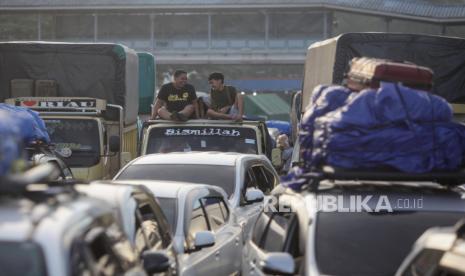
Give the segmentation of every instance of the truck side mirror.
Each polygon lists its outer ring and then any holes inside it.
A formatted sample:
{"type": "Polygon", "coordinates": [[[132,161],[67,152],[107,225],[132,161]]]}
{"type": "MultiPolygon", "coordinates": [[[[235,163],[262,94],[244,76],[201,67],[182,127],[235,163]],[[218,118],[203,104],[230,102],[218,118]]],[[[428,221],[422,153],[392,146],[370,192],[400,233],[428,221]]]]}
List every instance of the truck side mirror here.
{"type": "Polygon", "coordinates": [[[109,148],[110,152],[119,152],[120,150],[121,145],[120,144],[120,137],[115,135],[114,136],[110,136],[109,141],[109,148]]]}
{"type": "Polygon", "coordinates": [[[281,168],[283,164],[282,163],[282,150],[279,148],[274,148],[273,150],[272,148],[271,157],[272,165],[276,168],[281,168]]]}

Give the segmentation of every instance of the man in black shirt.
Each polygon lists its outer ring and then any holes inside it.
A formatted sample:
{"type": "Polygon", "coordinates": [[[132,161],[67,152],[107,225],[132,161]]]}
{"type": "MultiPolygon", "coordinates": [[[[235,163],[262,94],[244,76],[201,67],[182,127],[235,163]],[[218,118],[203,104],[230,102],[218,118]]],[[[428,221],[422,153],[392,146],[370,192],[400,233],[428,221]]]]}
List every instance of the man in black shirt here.
{"type": "Polygon", "coordinates": [[[173,82],[163,85],[159,91],[154,105],[152,109],[151,119],[155,119],[158,115],[161,119],[180,121],[186,121],[198,110],[195,108],[197,96],[196,95],[195,88],[191,85],[187,83],[187,72],[180,70],[176,70],[173,77],[173,82]]]}

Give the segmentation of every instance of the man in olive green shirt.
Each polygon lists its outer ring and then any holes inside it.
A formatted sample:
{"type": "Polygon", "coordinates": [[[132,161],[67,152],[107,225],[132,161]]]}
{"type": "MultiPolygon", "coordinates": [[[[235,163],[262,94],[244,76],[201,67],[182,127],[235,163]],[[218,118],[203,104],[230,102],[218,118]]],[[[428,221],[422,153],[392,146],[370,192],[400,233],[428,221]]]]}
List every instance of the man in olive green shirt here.
{"type": "Polygon", "coordinates": [[[211,73],[208,79],[211,86],[210,99],[210,106],[207,111],[207,117],[214,119],[219,119],[234,120],[238,121],[242,120],[243,114],[244,114],[243,110],[244,106],[242,96],[237,92],[236,88],[232,86],[228,86],[224,85],[224,75],[221,73],[211,73]]]}

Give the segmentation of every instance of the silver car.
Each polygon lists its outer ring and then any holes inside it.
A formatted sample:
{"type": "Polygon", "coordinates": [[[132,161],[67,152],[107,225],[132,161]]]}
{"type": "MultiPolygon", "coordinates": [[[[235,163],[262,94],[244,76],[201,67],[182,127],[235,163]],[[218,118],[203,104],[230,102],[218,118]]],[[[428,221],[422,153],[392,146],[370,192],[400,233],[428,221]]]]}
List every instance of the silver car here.
{"type": "Polygon", "coordinates": [[[168,275],[173,275],[177,274],[177,260],[175,251],[173,247],[173,240],[170,231],[170,226],[164,214],[155,198],[150,190],[143,186],[137,185],[122,185],[121,183],[115,184],[109,181],[95,181],[88,185],[77,185],[76,189],[80,192],[103,201],[111,206],[118,221],[127,236],[139,255],[143,255],[149,252],[157,252],[159,256],[167,259],[167,266],[163,268],[160,267],[158,272],[163,272],[168,275]]]}
{"type": "Polygon", "coordinates": [[[247,239],[251,229],[258,215],[262,209],[264,194],[268,194],[279,182],[279,176],[269,160],[262,155],[214,152],[184,152],[180,153],[154,154],[139,157],[130,162],[115,176],[114,180],[130,180],[134,179],[145,180],[161,180],[178,181],[213,185],[224,189],[231,207],[237,215],[239,224],[243,227],[247,239]]]}
{"type": "Polygon", "coordinates": [[[175,247],[178,255],[180,274],[185,275],[227,275],[240,273],[243,242],[243,233],[235,215],[228,202],[225,192],[220,188],[209,185],[164,181],[157,181],[125,180],[124,183],[131,183],[137,185],[143,185],[150,189],[156,196],[171,225],[175,247]]]}
{"type": "Polygon", "coordinates": [[[146,275],[139,263],[136,253],[114,219],[112,209],[102,202],[72,193],[56,193],[56,187],[53,191],[35,192],[19,199],[3,194],[0,202],[0,270],[2,275],[47,275],[51,276],[74,275],[146,275]]]}
{"type": "MultiPolygon", "coordinates": [[[[437,183],[416,181],[363,180],[364,173],[358,172],[359,180],[321,180],[318,187],[307,185],[298,193],[288,189],[277,190],[275,195],[278,199],[273,206],[267,206],[258,219],[251,238],[244,249],[243,275],[288,274],[313,275],[394,275],[416,240],[429,227],[452,225],[465,215],[465,200],[458,190],[437,183]]],[[[399,175],[403,177],[418,178],[425,176],[399,175]]],[[[374,178],[374,174],[367,174],[369,178],[374,178]]],[[[390,172],[391,177],[399,177],[395,174],[390,172]]],[[[333,175],[334,178],[348,175],[333,175]]]]}

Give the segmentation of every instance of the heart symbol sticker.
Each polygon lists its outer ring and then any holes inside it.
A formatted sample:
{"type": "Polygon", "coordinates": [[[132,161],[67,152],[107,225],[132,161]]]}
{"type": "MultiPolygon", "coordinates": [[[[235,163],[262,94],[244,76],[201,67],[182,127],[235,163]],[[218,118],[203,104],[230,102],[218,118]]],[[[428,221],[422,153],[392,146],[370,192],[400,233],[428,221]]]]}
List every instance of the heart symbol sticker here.
{"type": "Polygon", "coordinates": [[[22,106],[33,106],[37,105],[37,101],[23,101],[22,104],[22,106]]]}

